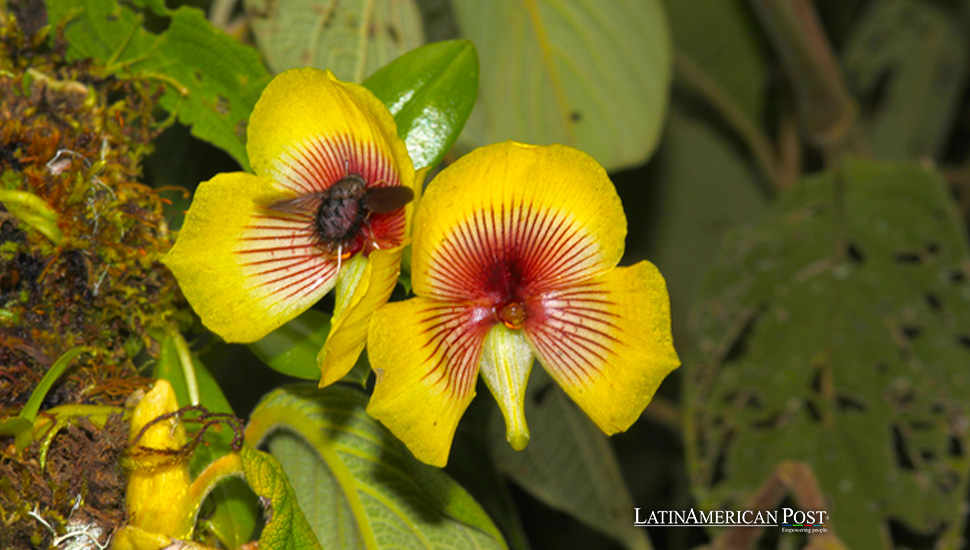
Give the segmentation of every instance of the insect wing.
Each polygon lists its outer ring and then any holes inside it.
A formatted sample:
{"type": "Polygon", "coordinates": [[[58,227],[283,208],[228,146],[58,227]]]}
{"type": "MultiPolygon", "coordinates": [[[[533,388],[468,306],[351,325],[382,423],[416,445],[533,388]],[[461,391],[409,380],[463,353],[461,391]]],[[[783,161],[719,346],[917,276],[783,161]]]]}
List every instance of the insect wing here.
{"type": "Polygon", "coordinates": [[[366,203],[366,207],[370,212],[377,213],[388,213],[404,207],[408,203],[412,201],[414,197],[414,193],[412,189],[404,186],[393,186],[389,187],[376,187],[368,189],[365,199],[366,203]]]}
{"type": "Polygon", "coordinates": [[[329,194],[325,191],[302,196],[292,199],[276,202],[268,206],[269,209],[282,213],[301,214],[316,212],[329,194]]]}

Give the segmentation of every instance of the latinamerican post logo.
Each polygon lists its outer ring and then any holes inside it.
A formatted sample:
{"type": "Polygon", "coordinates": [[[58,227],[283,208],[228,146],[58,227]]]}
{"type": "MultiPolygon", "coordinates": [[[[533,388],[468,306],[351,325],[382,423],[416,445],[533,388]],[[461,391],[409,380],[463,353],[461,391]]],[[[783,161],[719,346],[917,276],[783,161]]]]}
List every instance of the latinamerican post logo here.
{"type": "Polygon", "coordinates": [[[666,510],[645,512],[640,508],[635,508],[635,517],[634,526],[639,527],[778,527],[788,533],[827,533],[828,512],[824,510],[811,510],[805,511],[786,508],[779,510],[721,510],[701,511],[693,509],[685,510],[666,510]]]}

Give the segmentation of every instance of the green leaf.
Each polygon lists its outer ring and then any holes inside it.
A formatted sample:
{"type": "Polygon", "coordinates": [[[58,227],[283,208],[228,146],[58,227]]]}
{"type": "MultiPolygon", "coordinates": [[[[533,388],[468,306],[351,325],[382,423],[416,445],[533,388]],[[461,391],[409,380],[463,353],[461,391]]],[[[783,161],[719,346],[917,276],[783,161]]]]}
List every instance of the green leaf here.
{"type": "Polygon", "coordinates": [[[437,165],[455,142],[473,109],[478,91],[479,69],[477,53],[473,44],[466,40],[454,40],[427,45],[406,54],[380,69],[365,81],[364,85],[385,103],[395,118],[400,136],[405,142],[416,169],[437,165]]]}
{"type": "Polygon", "coordinates": [[[35,388],[27,402],[19,414],[20,417],[31,421],[35,419],[40,409],[41,404],[49,391],[54,384],[67,369],[71,363],[79,354],[87,352],[91,354],[91,350],[86,347],[80,346],[71,349],[60,356],[53,364],[35,388]]]}
{"type": "Polygon", "coordinates": [[[53,385],[67,369],[75,357],[82,353],[91,353],[90,348],[80,346],[71,349],[60,356],[53,364],[35,388],[27,402],[21,410],[17,417],[3,420],[0,424],[0,435],[14,435],[16,453],[20,452],[27,447],[33,439],[33,422],[39,412],[41,404],[53,385]]]}
{"type": "Polygon", "coordinates": [[[759,220],[765,208],[765,200],[758,191],[757,177],[729,140],[707,123],[679,112],[675,107],[672,111],[661,146],[651,167],[649,196],[642,202],[647,205],[641,214],[647,247],[646,257],[656,264],[668,282],[675,340],[683,344],[688,334],[686,322],[700,280],[720,248],[723,237],[733,227],[759,220]]]}
{"type": "Polygon", "coordinates": [[[617,0],[606,2],[587,0],[490,0],[455,0],[453,6],[463,34],[477,45],[481,59],[482,75],[478,104],[460,141],[475,147],[510,139],[535,144],[565,143],[588,152],[610,171],[642,164],[656,147],[667,107],[671,69],[671,54],[665,14],[660,0],[617,0]]]}
{"type": "Polygon", "coordinates": [[[864,121],[868,143],[877,156],[889,159],[909,158],[916,159],[927,155],[937,157],[943,152],[967,78],[968,48],[964,25],[957,23],[952,15],[931,3],[908,0],[890,0],[871,3],[867,12],[851,35],[843,57],[847,81],[854,92],[870,102],[874,111],[864,121]]]}
{"type": "Polygon", "coordinates": [[[746,0],[664,0],[677,53],[688,57],[714,81],[745,115],[755,124],[759,124],[764,113],[767,77],[767,55],[759,37],[759,29],[746,0]]]}
{"type": "Polygon", "coordinates": [[[268,366],[286,375],[309,380],[320,380],[321,374],[317,361],[317,354],[324,345],[330,330],[330,316],[322,312],[310,309],[259,340],[248,345],[249,349],[268,366]]]}
{"type": "MultiPolygon", "coordinates": [[[[189,354],[191,365],[183,365],[179,352],[177,340],[183,338],[179,333],[168,334],[162,343],[154,373],[155,379],[164,379],[170,382],[176,395],[179,407],[191,405],[188,376],[195,378],[200,404],[211,412],[233,414],[231,407],[214,378],[202,362],[193,354],[189,354]],[[192,375],[186,375],[186,369],[191,369],[192,375]]],[[[204,523],[226,547],[235,548],[251,540],[260,512],[251,491],[238,480],[229,480],[213,488],[209,496],[215,504],[215,510],[204,523]]],[[[190,470],[196,476],[217,458],[231,452],[234,433],[226,424],[217,424],[207,432],[206,444],[197,447],[190,462],[190,470]]]]}
{"type": "Polygon", "coordinates": [[[198,357],[186,350],[186,356],[192,364],[184,365],[179,353],[177,340],[182,339],[181,345],[185,345],[181,335],[177,333],[167,334],[161,345],[158,358],[153,374],[155,379],[164,379],[170,382],[176,395],[179,405],[184,406],[193,404],[190,395],[188,376],[194,378],[192,384],[196,385],[199,398],[199,404],[212,412],[233,413],[231,407],[215,379],[198,357]]]}
{"type": "Polygon", "coordinates": [[[910,531],[941,533],[935,547],[958,547],[970,467],[970,405],[966,398],[970,393],[970,255],[964,226],[939,175],[917,164],[894,164],[848,159],[840,171],[806,179],[786,194],[756,229],[735,235],[719,263],[706,277],[694,319],[699,351],[686,361],[687,442],[693,488],[704,509],[732,509],[742,506],[783,460],[807,462],[817,476],[837,535],[851,548],[890,548],[888,520],[901,521],[910,531]]]}
{"type": "MultiPolygon", "coordinates": [[[[280,463],[272,456],[244,445],[239,454],[247,483],[264,504],[264,515],[267,519],[259,538],[259,549],[264,550],[305,550],[322,549],[321,545],[303,514],[292,486],[280,463]]],[[[300,479],[300,486],[305,482],[300,479]]]]}
{"type": "Polygon", "coordinates": [[[308,386],[292,386],[270,392],[254,411],[245,437],[250,445],[267,444],[292,479],[313,481],[299,483],[294,487],[298,499],[322,545],[328,548],[506,548],[501,535],[476,502],[459,486],[442,472],[419,462],[386,429],[364,412],[368,396],[358,391],[336,386],[320,389],[308,386]]]}
{"type": "Polygon", "coordinates": [[[628,549],[650,549],[645,530],[634,528],[631,516],[634,506],[609,439],[586,416],[555,384],[543,369],[534,367],[525,400],[526,414],[533,437],[524,451],[514,451],[505,440],[505,424],[498,416],[492,423],[490,434],[492,453],[498,469],[536,498],[552,508],[560,510],[621,543],[628,549]]]}
{"type": "MultiPolygon", "coordinates": [[[[122,78],[145,79],[163,87],[160,105],[172,113],[177,113],[179,121],[190,126],[194,135],[225,150],[246,169],[248,164],[245,148],[245,126],[253,107],[270,76],[259,60],[258,53],[211,26],[200,9],[185,6],[163,12],[170,17],[167,29],[156,35],[142,28],[142,16],[113,0],[47,0],[48,14],[52,25],[63,25],[70,59],[92,58],[106,65],[106,71],[122,78]]],[[[159,2],[151,2],[150,7],[157,12],[160,8],[159,2]]]]}
{"type": "Polygon", "coordinates": [[[343,0],[339,2],[318,2],[314,0],[246,0],[244,4],[250,18],[257,42],[274,74],[296,67],[310,66],[330,70],[341,79],[360,83],[371,73],[397,57],[424,43],[420,14],[413,0],[343,0]]]}
{"type": "MultiPolygon", "coordinates": [[[[317,358],[318,353],[325,343],[330,331],[330,316],[322,312],[311,309],[285,324],[260,340],[248,345],[249,349],[268,366],[281,373],[301,379],[317,381],[321,375],[317,358]]],[[[365,354],[361,354],[351,371],[340,380],[365,386],[370,373],[370,366],[365,354]]]]}

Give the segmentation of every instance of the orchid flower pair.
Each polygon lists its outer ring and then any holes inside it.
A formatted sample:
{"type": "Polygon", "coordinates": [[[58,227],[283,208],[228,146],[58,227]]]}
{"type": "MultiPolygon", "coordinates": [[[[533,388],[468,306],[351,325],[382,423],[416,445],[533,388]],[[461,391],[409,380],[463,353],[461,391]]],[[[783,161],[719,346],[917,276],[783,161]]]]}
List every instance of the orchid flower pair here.
{"type": "Polygon", "coordinates": [[[479,372],[504,413],[509,443],[520,451],[530,439],[524,415],[525,390],[534,357],[603,431],[610,434],[628,429],[646,407],[663,378],[680,364],[672,344],[668,296],[663,278],[649,261],[619,268],[627,226],[620,200],[604,169],[583,152],[561,145],[543,147],[507,142],[476,149],[441,172],[419,198],[420,183],[389,111],[366,89],[315,69],[295,69],[278,75],[265,90],[250,119],[247,148],[255,174],[224,173],[200,185],[174,248],[165,259],[206,326],[229,341],[253,342],[302,312],[336,286],[336,304],[330,335],[319,356],[322,387],[345,376],[365,346],[377,380],[367,411],[387,426],[421,461],[443,467],[458,423],[474,395],[479,372]],[[411,277],[415,298],[389,303],[412,225],[411,277]]]}

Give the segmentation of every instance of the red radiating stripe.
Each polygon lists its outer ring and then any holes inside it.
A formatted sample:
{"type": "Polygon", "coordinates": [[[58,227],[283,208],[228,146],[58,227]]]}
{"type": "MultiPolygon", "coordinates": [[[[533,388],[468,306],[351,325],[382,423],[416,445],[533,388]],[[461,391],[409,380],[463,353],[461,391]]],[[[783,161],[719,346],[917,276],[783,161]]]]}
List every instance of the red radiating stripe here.
{"type": "Polygon", "coordinates": [[[289,285],[291,287],[308,280],[310,281],[281,299],[277,303],[288,300],[299,294],[306,294],[305,290],[312,290],[324,284],[326,277],[317,277],[314,275],[319,275],[327,271],[326,266],[322,266],[315,274],[308,275],[299,281],[294,282],[289,285]]]}
{"type": "MultiPolygon", "coordinates": [[[[308,250],[313,248],[304,243],[304,244],[273,247],[260,248],[236,250],[235,253],[240,254],[262,253],[286,250],[308,250]]],[[[245,240],[264,240],[264,238],[253,237],[245,240]]],[[[272,240],[281,240],[283,239],[276,238],[272,240]]]]}
{"type": "Polygon", "coordinates": [[[310,138],[301,147],[294,147],[283,152],[278,160],[279,166],[275,169],[285,181],[280,183],[300,194],[309,194],[326,190],[338,181],[352,173],[361,175],[371,185],[381,181],[386,185],[400,185],[400,178],[389,156],[375,143],[364,143],[352,136],[345,135],[321,135],[310,138]]]}
{"type": "Polygon", "coordinates": [[[238,240],[247,242],[264,241],[289,241],[291,242],[299,240],[305,241],[301,244],[290,244],[289,248],[305,248],[309,249],[315,246],[312,240],[316,238],[316,233],[308,233],[304,232],[285,236],[272,235],[264,236],[241,236],[238,240]]]}
{"type": "MultiPolygon", "coordinates": [[[[264,276],[271,273],[288,270],[299,266],[303,264],[308,262],[304,260],[299,260],[301,261],[292,262],[286,265],[282,266],[273,267],[254,272],[248,275],[254,277],[259,277],[264,276]]],[[[314,263],[313,266],[319,265],[314,263]]]]}
{"type": "MultiPolygon", "coordinates": [[[[311,271],[326,268],[327,264],[313,264],[301,269],[273,279],[261,281],[261,284],[268,285],[274,285],[274,284],[287,279],[294,278],[311,271]]],[[[287,283],[287,285],[282,285],[273,289],[270,293],[276,293],[287,286],[295,283],[287,283]]]]}
{"type": "Polygon", "coordinates": [[[477,321],[473,319],[476,306],[469,304],[443,304],[432,306],[421,311],[422,333],[429,337],[422,347],[428,350],[427,361],[432,367],[421,379],[431,379],[435,385],[444,381],[448,390],[453,393],[466,393],[474,382],[485,334],[491,323],[481,320],[477,321]]]}
{"type": "Polygon", "coordinates": [[[284,233],[284,235],[279,235],[274,238],[289,238],[293,233],[305,235],[311,235],[315,233],[301,226],[284,227],[278,226],[256,226],[250,225],[243,228],[256,231],[262,230],[269,231],[280,231],[284,233]]]}

